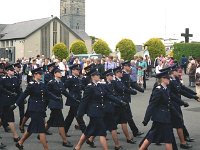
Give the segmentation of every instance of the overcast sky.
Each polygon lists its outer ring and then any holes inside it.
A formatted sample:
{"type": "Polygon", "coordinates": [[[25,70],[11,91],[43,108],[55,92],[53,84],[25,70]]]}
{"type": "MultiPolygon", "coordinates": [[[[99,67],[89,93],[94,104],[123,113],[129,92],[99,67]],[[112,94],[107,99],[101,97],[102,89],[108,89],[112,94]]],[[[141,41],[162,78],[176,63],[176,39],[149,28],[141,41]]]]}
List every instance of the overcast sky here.
{"type": "MultiPolygon", "coordinates": [[[[114,48],[117,42],[123,38],[129,38],[133,40],[135,44],[141,44],[145,43],[148,39],[152,37],[173,38],[177,38],[181,40],[185,40],[179,35],[184,31],[186,27],[190,27],[190,32],[194,34],[193,41],[200,41],[200,25],[199,16],[200,12],[199,5],[199,0],[86,0],[86,32],[91,35],[101,38],[108,42],[111,48],[114,48]]],[[[0,11],[0,24],[12,23],[34,19],[44,18],[48,17],[52,15],[59,17],[60,10],[60,0],[1,0],[0,3],[1,4],[0,11]]]]}

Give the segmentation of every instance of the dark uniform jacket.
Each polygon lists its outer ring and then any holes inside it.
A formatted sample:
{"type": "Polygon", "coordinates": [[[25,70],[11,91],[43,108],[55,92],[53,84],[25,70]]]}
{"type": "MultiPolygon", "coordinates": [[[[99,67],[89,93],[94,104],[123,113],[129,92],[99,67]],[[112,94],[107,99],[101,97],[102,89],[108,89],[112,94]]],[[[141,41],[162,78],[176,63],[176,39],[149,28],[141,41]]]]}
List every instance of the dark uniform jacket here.
{"type": "Polygon", "coordinates": [[[51,80],[54,78],[53,74],[49,72],[46,72],[44,76],[44,81],[45,85],[51,80]]]}
{"type": "Polygon", "coordinates": [[[45,101],[46,98],[52,98],[60,100],[60,98],[59,98],[48,91],[44,83],[33,80],[33,81],[30,82],[23,93],[20,96],[17,100],[16,104],[19,105],[29,94],[30,96],[28,100],[28,106],[27,110],[29,111],[38,112],[45,112],[46,108],[45,101]]]}
{"type": "MultiPolygon", "coordinates": [[[[129,74],[124,71],[123,72],[123,76],[122,79],[121,77],[122,81],[127,89],[131,89],[131,79],[129,74]]],[[[125,93],[125,98],[127,103],[128,101],[130,104],[131,100],[131,94],[129,93],[125,93]]],[[[135,95],[138,93],[136,92],[137,93],[133,95],[135,95]]]]}
{"type": "Polygon", "coordinates": [[[78,105],[79,105],[82,98],[82,91],[84,87],[83,88],[82,80],[78,77],[72,75],[72,76],[68,78],[65,82],[65,88],[67,88],[68,89],[70,94],[73,98],[68,98],[66,102],[66,105],[69,106],[73,106],[78,107],[78,105]]]}
{"type": "Polygon", "coordinates": [[[84,116],[82,115],[86,114],[90,117],[96,117],[94,118],[103,117],[104,115],[104,111],[105,103],[106,99],[112,99],[114,101],[119,101],[121,100],[117,98],[112,95],[105,89],[105,85],[99,84],[90,83],[86,88],[83,95],[83,98],[79,106],[77,115],[80,116],[84,116]]]}
{"type": "Polygon", "coordinates": [[[13,105],[16,101],[17,97],[17,93],[21,92],[20,91],[20,82],[16,76],[11,77],[11,79],[9,76],[5,76],[1,78],[0,79],[0,94],[1,100],[0,102],[1,106],[6,106],[13,105]]]}
{"type": "Polygon", "coordinates": [[[56,99],[58,98],[54,99],[53,97],[49,99],[48,107],[51,109],[63,109],[63,104],[62,95],[64,95],[64,96],[69,98],[70,96],[68,92],[66,90],[63,82],[59,81],[61,82],[59,82],[54,79],[52,81],[51,79],[47,85],[47,87],[48,91],[57,97],[60,97],[60,100],[56,99]]]}
{"type": "Polygon", "coordinates": [[[169,89],[166,90],[163,86],[159,85],[153,90],[153,91],[151,98],[148,105],[144,119],[144,121],[148,123],[150,119],[153,121],[159,122],[162,123],[171,123],[171,111],[172,105],[170,96],[169,92],[170,93],[169,89]]]}
{"type": "Polygon", "coordinates": [[[122,105],[123,100],[119,97],[118,96],[116,92],[115,91],[113,81],[109,82],[106,81],[106,84],[102,84],[102,86],[105,86],[105,91],[106,89],[109,93],[109,94],[118,98],[118,100],[116,99],[112,100],[114,99],[110,98],[105,99],[105,103],[104,112],[107,113],[114,113],[115,111],[115,106],[121,107],[125,107],[122,105]]]}

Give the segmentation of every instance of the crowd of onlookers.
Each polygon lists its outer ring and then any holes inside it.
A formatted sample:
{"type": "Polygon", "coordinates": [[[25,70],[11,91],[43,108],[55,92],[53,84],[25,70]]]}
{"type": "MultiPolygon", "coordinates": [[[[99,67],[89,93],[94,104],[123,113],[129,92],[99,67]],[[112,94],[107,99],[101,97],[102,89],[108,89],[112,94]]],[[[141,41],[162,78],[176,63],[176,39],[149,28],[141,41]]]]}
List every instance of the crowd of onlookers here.
{"type": "MultiPolygon", "coordinates": [[[[196,82],[200,77],[200,68],[198,64],[200,63],[200,59],[196,59],[191,57],[188,58],[183,55],[180,61],[180,62],[175,61],[173,57],[160,55],[153,60],[148,56],[146,55],[145,57],[139,56],[134,56],[132,60],[131,61],[131,69],[130,76],[133,82],[139,82],[137,83],[145,88],[146,88],[146,80],[150,77],[157,73],[159,73],[159,70],[165,68],[174,64],[175,63],[179,63],[179,67],[178,71],[180,79],[182,80],[182,76],[183,72],[189,76],[189,86],[193,87],[196,86],[196,82]]],[[[31,70],[41,66],[44,68],[44,72],[48,72],[47,67],[47,65],[51,63],[51,62],[55,62],[58,67],[62,70],[62,75],[64,76],[68,76],[70,75],[70,71],[69,66],[73,64],[80,64],[81,68],[81,73],[83,76],[87,73],[86,72],[84,68],[92,64],[95,64],[97,69],[101,73],[109,69],[113,69],[119,66],[124,61],[123,59],[119,59],[116,57],[111,56],[100,58],[84,58],[80,59],[71,55],[68,60],[64,59],[45,58],[44,55],[37,55],[36,57],[28,58],[22,58],[17,60],[17,62],[20,62],[22,66],[22,72],[25,76],[26,75],[24,80],[30,81],[31,75],[31,70]]],[[[1,58],[1,59],[0,63],[5,65],[5,66],[9,64],[9,59],[7,58],[1,58]]],[[[0,67],[0,75],[2,71],[0,67]]],[[[200,80],[199,82],[199,87],[200,85],[200,80]]]]}

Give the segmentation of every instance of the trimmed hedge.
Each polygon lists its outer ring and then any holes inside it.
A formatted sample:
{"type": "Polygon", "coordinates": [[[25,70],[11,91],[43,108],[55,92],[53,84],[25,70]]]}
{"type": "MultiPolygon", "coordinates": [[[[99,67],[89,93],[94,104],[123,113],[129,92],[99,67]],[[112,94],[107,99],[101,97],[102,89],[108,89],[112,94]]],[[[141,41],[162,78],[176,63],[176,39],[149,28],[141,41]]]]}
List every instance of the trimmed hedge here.
{"type": "Polygon", "coordinates": [[[70,49],[71,52],[74,52],[72,53],[76,55],[79,54],[87,54],[87,48],[84,42],[80,40],[76,40],[78,41],[74,41],[71,46],[70,49]]]}
{"type": "Polygon", "coordinates": [[[187,57],[192,56],[196,58],[200,58],[200,43],[177,43],[175,44],[174,45],[174,49],[173,51],[174,55],[173,55],[176,60],[180,61],[180,60],[183,54],[184,55],[187,57]]]}

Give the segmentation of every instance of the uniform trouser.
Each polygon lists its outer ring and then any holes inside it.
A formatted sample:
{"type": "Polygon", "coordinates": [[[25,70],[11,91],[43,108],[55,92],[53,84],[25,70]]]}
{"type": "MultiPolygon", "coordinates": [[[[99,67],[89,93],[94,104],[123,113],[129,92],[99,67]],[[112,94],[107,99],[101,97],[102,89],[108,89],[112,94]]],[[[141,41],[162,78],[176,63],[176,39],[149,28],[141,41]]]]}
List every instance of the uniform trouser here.
{"type": "MultiPolygon", "coordinates": [[[[67,116],[65,120],[65,132],[67,133],[73,121],[77,114],[77,109],[79,108],[72,106],[70,106],[70,109],[67,116]]],[[[83,117],[79,118],[76,118],[77,121],[80,127],[80,129],[82,132],[83,133],[85,131],[86,127],[85,123],[83,119],[83,117]]]]}
{"type": "Polygon", "coordinates": [[[24,109],[24,103],[23,102],[19,105],[19,109],[20,121],[20,125],[22,123],[22,119],[23,119],[25,112],[24,111],[25,107],[24,109]]]}
{"type": "Polygon", "coordinates": [[[132,114],[131,109],[129,103],[126,110],[128,123],[131,130],[134,136],[136,136],[136,135],[138,132],[139,131],[132,117],[132,114]]]}

